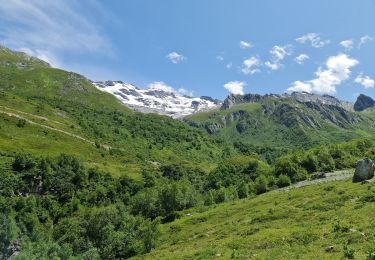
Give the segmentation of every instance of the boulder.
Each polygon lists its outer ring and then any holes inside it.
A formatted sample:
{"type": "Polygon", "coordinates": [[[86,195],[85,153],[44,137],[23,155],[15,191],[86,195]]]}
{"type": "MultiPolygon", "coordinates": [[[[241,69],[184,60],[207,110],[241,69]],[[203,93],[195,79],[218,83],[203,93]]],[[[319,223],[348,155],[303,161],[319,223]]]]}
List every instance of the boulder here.
{"type": "Polygon", "coordinates": [[[364,159],[357,161],[356,166],[355,172],[353,178],[353,182],[360,182],[368,180],[373,178],[374,176],[375,165],[374,164],[372,160],[368,158],[364,158],[364,159]]]}

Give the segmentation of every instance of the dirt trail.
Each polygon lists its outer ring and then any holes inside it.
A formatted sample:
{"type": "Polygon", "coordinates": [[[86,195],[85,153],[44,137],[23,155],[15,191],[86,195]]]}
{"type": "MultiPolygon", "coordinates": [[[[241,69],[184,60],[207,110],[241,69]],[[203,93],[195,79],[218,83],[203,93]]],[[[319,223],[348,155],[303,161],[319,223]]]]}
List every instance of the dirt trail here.
{"type": "MultiPolygon", "coordinates": [[[[0,109],[0,113],[5,114],[9,116],[14,117],[25,120],[28,123],[32,125],[34,125],[47,129],[58,132],[62,133],[75,138],[86,142],[92,144],[90,145],[95,145],[95,143],[81,136],[56,128],[38,123],[24,117],[16,113],[5,111],[0,109]]],[[[19,111],[12,109],[13,111],[17,111],[18,113],[27,114],[44,120],[49,121],[48,118],[46,118],[30,114],[25,112],[19,111]]]]}
{"type": "Polygon", "coordinates": [[[0,108],[7,110],[10,110],[20,114],[26,115],[42,120],[51,122],[62,125],[66,125],[65,124],[54,120],[52,120],[48,118],[42,116],[36,115],[29,113],[18,110],[11,108],[3,106],[0,105],[0,108]]]}
{"type": "Polygon", "coordinates": [[[316,179],[312,180],[307,180],[295,183],[287,187],[275,190],[275,192],[286,191],[288,191],[292,189],[299,188],[307,186],[314,185],[327,182],[342,180],[346,180],[352,178],[352,177],[354,173],[354,169],[350,169],[348,170],[342,170],[329,173],[325,173],[325,178],[316,179]]]}

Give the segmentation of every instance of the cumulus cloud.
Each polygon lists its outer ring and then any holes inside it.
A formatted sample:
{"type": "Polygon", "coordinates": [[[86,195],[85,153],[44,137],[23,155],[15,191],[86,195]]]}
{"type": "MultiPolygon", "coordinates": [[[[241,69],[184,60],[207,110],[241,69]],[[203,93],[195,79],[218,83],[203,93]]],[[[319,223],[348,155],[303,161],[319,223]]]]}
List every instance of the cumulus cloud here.
{"type": "Polygon", "coordinates": [[[281,68],[282,66],[282,64],[278,62],[273,62],[267,61],[263,64],[267,67],[272,70],[277,70],[281,68]]]}
{"type": "Polygon", "coordinates": [[[224,88],[228,90],[231,94],[242,95],[244,95],[244,88],[246,85],[246,83],[241,81],[231,81],[225,84],[224,83],[224,88]]]}
{"type": "Polygon", "coordinates": [[[259,67],[261,64],[260,60],[257,57],[253,56],[249,58],[244,60],[243,63],[241,70],[242,73],[246,75],[252,75],[260,71],[259,67]]]}
{"type": "Polygon", "coordinates": [[[288,44],[288,45],[281,46],[275,45],[270,51],[271,57],[271,61],[268,61],[263,64],[272,70],[277,70],[279,69],[284,65],[280,62],[286,58],[284,57],[291,55],[292,53],[292,45],[288,44]]]}
{"type": "Polygon", "coordinates": [[[368,76],[367,76],[362,73],[360,73],[356,78],[354,81],[354,82],[359,84],[363,86],[366,89],[373,88],[375,85],[375,81],[373,79],[368,76]]]}
{"type": "Polygon", "coordinates": [[[249,42],[244,41],[240,41],[239,45],[240,47],[240,48],[244,49],[248,49],[254,46],[249,42]]]}
{"type": "Polygon", "coordinates": [[[303,54],[298,55],[294,60],[295,60],[295,62],[301,65],[302,64],[311,57],[307,56],[309,55],[303,53],[303,54]]]}
{"type": "Polygon", "coordinates": [[[182,62],[187,59],[186,58],[186,57],[181,54],[180,54],[176,52],[172,52],[170,53],[165,57],[169,60],[169,61],[175,64],[177,64],[182,62]]]}
{"type": "Polygon", "coordinates": [[[0,28],[0,39],[3,44],[10,48],[23,51],[51,63],[52,66],[63,67],[63,60],[65,52],[74,53],[77,55],[81,55],[89,53],[94,53],[106,56],[112,55],[112,47],[106,36],[100,31],[100,27],[96,23],[95,19],[114,16],[105,12],[105,8],[96,1],[92,1],[84,5],[77,1],[73,3],[69,1],[41,0],[22,0],[12,1],[0,0],[0,22],[6,25],[0,28]]]}
{"type": "Polygon", "coordinates": [[[187,96],[193,96],[193,91],[191,91],[183,87],[182,87],[177,90],[174,87],[170,86],[164,82],[162,81],[156,81],[151,83],[146,87],[150,90],[157,90],[166,92],[170,93],[179,94],[187,96]]]}
{"type": "Polygon", "coordinates": [[[317,48],[321,48],[330,43],[330,40],[322,40],[318,33],[309,33],[307,34],[302,36],[296,39],[296,41],[302,44],[307,43],[305,42],[310,42],[312,47],[317,48]]]}
{"type": "Polygon", "coordinates": [[[349,51],[353,49],[354,45],[354,44],[353,40],[343,40],[345,41],[341,41],[340,44],[346,51],[349,51]]]}
{"type": "Polygon", "coordinates": [[[231,69],[233,65],[233,64],[234,63],[230,62],[226,64],[226,68],[229,69],[231,69]]]}
{"type": "Polygon", "coordinates": [[[329,57],[325,65],[325,69],[319,68],[315,74],[317,78],[307,81],[296,81],[292,83],[292,86],[287,89],[288,92],[299,91],[303,91],[311,93],[332,94],[336,92],[336,87],[349,78],[351,73],[351,68],[359,64],[358,60],[351,58],[345,54],[337,54],[339,55],[329,57]]]}
{"type": "Polygon", "coordinates": [[[358,44],[358,48],[359,50],[362,46],[370,41],[373,41],[374,39],[375,38],[368,36],[370,35],[366,35],[361,37],[359,42],[358,44]]]}

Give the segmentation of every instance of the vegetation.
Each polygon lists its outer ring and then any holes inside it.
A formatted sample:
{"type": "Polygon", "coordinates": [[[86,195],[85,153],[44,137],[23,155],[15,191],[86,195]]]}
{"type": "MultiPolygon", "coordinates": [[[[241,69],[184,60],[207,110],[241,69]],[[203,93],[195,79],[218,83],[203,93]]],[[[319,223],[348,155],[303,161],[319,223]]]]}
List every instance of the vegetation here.
{"type": "Polygon", "coordinates": [[[345,259],[373,259],[375,232],[372,223],[372,213],[375,209],[375,203],[363,198],[368,196],[375,197],[375,187],[373,183],[364,185],[351,183],[351,180],[319,184],[287,191],[275,191],[250,198],[207,207],[200,207],[184,211],[181,218],[171,223],[161,225],[161,235],[159,245],[147,255],[138,258],[143,259],[208,259],[218,257],[225,259],[345,259]]]}
{"type": "Polygon", "coordinates": [[[352,139],[358,136],[371,137],[371,130],[364,128],[342,130],[327,125],[319,132],[295,124],[293,113],[283,118],[291,126],[257,114],[263,107],[259,104],[243,104],[224,111],[220,110],[195,115],[188,119],[189,124],[163,116],[135,113],[126,108],[113,97],[98,90],[85,78],[77,74],[52,68],[42,61],[4,48],[0,49],[0,258],[33,259],[123,259],[133,257],[160,258],[209,258],[216,256],[239,258],[298,258],[304,254],[316,258],[373,256],[374,248],[370,246],[374,234],[365,215],[349,215],[350,210],[355,209],[361,214],[370,212],[374,198],[372,185],[360,186],[343,182],[284,193],[279,190],[299,181],[317,178],[321,173],[352,168],[357,160],[365,155],[375,160],[375,148],[371,138],[352,139]],[[217,123],[218,118],[226,117],[228,112],[247,116],[228,120],[226,127],[210,136],[202,130],[200,124],[217,123]],[[332,254],[328,255],[316,249],[334,244],[332,254]],[[350,141],[330,145],[334,141],[351,139],[350,141]],[[338,211],[342,216],[336,214],[334,225],[329,221],[338,211]],[[324,229],[317,228],[322,223],[324,229]]]}

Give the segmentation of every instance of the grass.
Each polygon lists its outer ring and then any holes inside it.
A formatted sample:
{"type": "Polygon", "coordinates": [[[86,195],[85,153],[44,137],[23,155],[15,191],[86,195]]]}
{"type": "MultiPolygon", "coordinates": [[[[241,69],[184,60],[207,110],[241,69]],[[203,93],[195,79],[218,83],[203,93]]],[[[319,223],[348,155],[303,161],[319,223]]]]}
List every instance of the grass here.
{"type": "Polygon", "coordinates": [[[195,164],[207,169],[212,169],[221,158],[222,150],[217,144],[202,131],[192,128],[181,122],[164,116],[136,113],[131,111],[123,105],[112,95],[102,92],[94,87],[89,80],[80,75],[58,69],[51,68],[41,61],[21,53],[11,51],[0,47],[0,149],[8,153],[24,152],[36,155],[48,155],[55,156],[60,153],[75,155],[88,164],[110,172],[115,176],[126,175],[139,179],[143,167],[151,165],[150,162],[167,163],[178,162],[195,164]],[[16,126],[20,117],[36,124],[26,123],[25,127],[16,126]],[[61,131],[84,138],[87,142],[80,140],[61,131]],[[45,127],[53,127],[55,131],[45,127]]]}
{"type": "Polygon", "coordinates": [[[344,258],[344,245],[354,252],[355,258],[366,259],[367,251],[375,248],[375,229],[373,225],[373,213],[375,209],[375,184],[354,184],[349,181],[335,181],[282,192],[275,191],[252,198],[223,204],[208,208],[202,207],[182,212],[183,217],[173,223],[162,225],[159,246],[147,255],[138,258],[143,259],[201,259],[218,258],[227,259],[231,258],[242,259],[339,259],[344,258]],[[325,252],[329,246],[333,246],[332,252],[325,252]]]}

